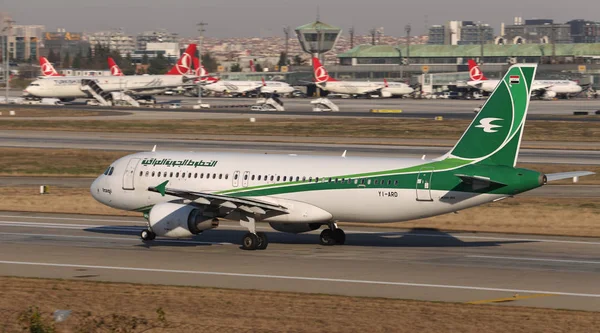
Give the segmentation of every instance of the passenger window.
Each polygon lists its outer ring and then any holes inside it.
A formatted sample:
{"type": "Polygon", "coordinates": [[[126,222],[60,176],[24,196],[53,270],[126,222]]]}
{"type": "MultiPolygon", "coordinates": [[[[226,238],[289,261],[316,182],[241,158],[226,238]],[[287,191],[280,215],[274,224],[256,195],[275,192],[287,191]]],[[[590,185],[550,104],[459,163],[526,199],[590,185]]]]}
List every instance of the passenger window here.
{"type": "Polygon", "coordinates": [[[176,178],[179,178],[179,172],[176,173],[176,178]]]}
{"type": "Polygon", "coordinates": [[[270,181],[274,181],[274,177],[273,174],[270,178],[270,181]]]}
{"type": "Polygon", "coordinates": [[[276,179],[278,183],[280,180],[280,176],[277,176],[277,179],[276,179]]]}
{"type": "Polygon", "coordinates": [[[354,184],[358,184],[358,180],[356,178],[354,181],[354,184]]]}
{"type": "Polygon", "coordinates": [[[206,175],[206,179],[210,179],[210,175],[208,172],[206,175]]]}
{"type": "Polygon", "coordinates": [[[371,180],[370,178],[367,182],[368,186],[369,185],[371,184],[371,180]]]}
{"type": "Polygon", "coordinates": [[[140,177],[143,176],[143,171],[140,171],[140,177]]]}
{"type": "Polygon", "coordinates": [[[309,182],[312,182],[313,178],[311,177],[309,177],[309,182]]]}
{"type": "Polygon", "coordinates": [[[234,176],[234,180],[238,180],[239,174],[235,174],[234,176]]]}
{"type": "Polygon", "coordinates": [[[376,180],[374,182],[375,185],[378,185],[378,182],[380,181],[376,180]]]}
{"type": "Polygon", "coordinates": [[[201,180],[202,179],[204,178],[204,174],[202,172],[200,175],[201,180]]]}
{"type": "Polygon", "coordinates": [[[306,177],[304,177],[306,176],[302,177],[302,181],[305,182],[306,181],[306,177]]]}
{"type": "Polygon", "coordinates": [[[296,178],[297,183],[299,180],[300,182],[300,178],[298,175],[296,178]]]}
{"type": "Polygon", "coordinates": [[[219,174],[219,179],[222,179],[222,174],[219,174]]]}
{"type": "Polygon", "coordinates": [[[319,178],[317,176],[315,179],[316,184],[317,183],[319,182],[319,178]]]}
{"type": "Polygon", "coordinates": [[[191,178],[192,177],[192,173],[188,173],[188,178],[191,178]]]}
{"type": "Polygon", "coordinates": [[[170,176],[172,179],[173,176],[173,172],[170,172],[170,176]]]}
{"type": "Polygon", "coordinates": [[[217,173],[213,174],[212,178],[215,179],[216,179],[216,174],[217,173]]]}
{"type": "Polygon", "coordinates": [[[197,178],[198,177],[198,173],[195,173],[194,176],[194,178],[197,178]]]}
{"type": "Polygon", "coordinates": [[[157,177],[161,177],[161,172],[158,172],[158,173],[157,177]]]}
{"type": "Polygon", "coordinates": [[[398,184],[398,180],[395,180],[394,183],[395,186],[399,185],[398,184]]]}
{"type": "Polygon", "coordinates": [[[391,185],[392,181],[390,180],[388,180],[388,185],[391,185]]]}
{"type": "Polygon", "coordinates": [[[228,174],[225,174],[225,179],[228,179],[228,174]]]}
{"type": "Polygon", "coordinates": [[[332,182],[332,178],[330,178],[329,177],[328,182],[332,182]]]}
{"type": "Polygon", "coordinates": [[[288,181],[287,180],[287,176],[284,176],[283,179],[284,182],[288,181]]]}
{"type": "Polygon", "coordinates": [[[149,171],[146,171],[145,176],[148,177],[149,175],[149,171]]]}
{"type": "Polygon", "coordinates": [[[258,181],[261,181],[261,175],[258,175],[258,181]]]}
{"type": "Polygon", "coordinates": [[[184,172],[181,174],[182,178],[185,178],[186,177],[186,173],[184,172]]]}
{"type": "Polygon", "coordinates": [[[252,175],[251,178],[252,181],[256,180],[255,179],[255,175],[252,175]]]}
{"type": "Polygon", "coordinates": [[[152,177],[155,177],[155,172],[153,170],[152,174],[152,177]]]}

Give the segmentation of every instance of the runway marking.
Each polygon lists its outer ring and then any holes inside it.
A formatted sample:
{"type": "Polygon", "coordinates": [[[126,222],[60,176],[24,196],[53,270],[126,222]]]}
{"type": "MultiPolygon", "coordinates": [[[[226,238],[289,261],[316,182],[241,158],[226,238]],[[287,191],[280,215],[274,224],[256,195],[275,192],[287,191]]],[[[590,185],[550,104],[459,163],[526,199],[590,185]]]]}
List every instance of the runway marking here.
{"type": "MultiPolygon", "coordinates": [[[[126,241],[130,242],[134,241],[143,244],[143,242],[139,239],[135,239],[123,237],[110,237],[88,236],[63,235],[49,234],[41,234],[19,233],[14,233],[0,232],[0,235],[19,236],[49,237],[56,238],[88,239],[109,240],[126,241]]],[[[199,244],[202,245],[233,245],[232,243],[224,242],[207,242],[187,240],[169,239],[161,239],[163,238],[154,240],[151,242],[168,243],[199,244]]]]}
{"type": "Polygon", "coordinates": [[[557,259],[536,258],[518,257],[495,256],[475,255],[469,255],[465,257],[472,258],[495,259],[515,260],[518,261],[537,261],[542,262],[565,263],[589,264],[600,265],[600,261],[589,261],[579,260],[557,259]]]}
{"type": "MultiPolygon", "coordinates": [[[[385,235],[401,237],[422,237],[441,238],[464,239],[492,240],[501,241],[512,241],[535,242],[546,243],[569,244],[590,245],[599,246],[600,242],[588,241],[565,240],[536,238],[516,238],[506,237],[484,236],[457,235],[449,234],[445,235],[418,233],[408,233],[404,231],[363,231],[350,229],[345,232],[351,234],[362,234],[385,235]]],[[[86,218],[67,218],[45,217],[34,217],[7,215],[0,215],[0,217],[21,218],[33,219],[89,221],[104,222],[117,222],[134,223],[140,226],[145,224],[144,220],[139,221],[129,220],[88,219],[86,218]]],[[[3,223],[29,223],[33,225],[44,225],[44,223],[11,221],[0,221],[0,225],[3,223]]],[[[238,226],[221,224],[218,228],[223,228],[245,230],[238,226]]],[[[59,228],[64,225],[78,225],[76,224],[67,224],[51,223],[47,225],[55,225],[59,228]]],[[[103,227],[98,225],[79,225],[88,228],[103,227]]],[[[258,226],[257,229],[264,230],[271,230],[271,228],[258,226]]]]}
{"type": "Polygon", "coordinates": [[[543,297],[556,296],[553,294],[533,294],[529,295],[515,295],[511,297],[492,299],[486,300],[482,300],[466,302],[468,304],[480,304],[497,303],[510,302],[520,300],[536,298],[543,297]]]}
{"type": "Polygon", "coordinates": [[[122,271],[150,272],[161,273],[187,274],[198,275],[236,277],[268,279],[288,280],[322,282],[347,283],[354,284],[417,287],[447,289],[501,292],[554,295],[555,296],[568,296],[579,297],[600,298],[600,294],[578,293],[570,292],[548,291],[517,289],[453,285],[431,284],[402,282],[344,279],[317,277],[289,276],[279,275],[239,273],[208,271],[200,271],[150,268],[92,265],[66,264],[50,263],[11,261],[0,261],[0,264],[14,265],[71,268],[100,269],[122,271]]]}

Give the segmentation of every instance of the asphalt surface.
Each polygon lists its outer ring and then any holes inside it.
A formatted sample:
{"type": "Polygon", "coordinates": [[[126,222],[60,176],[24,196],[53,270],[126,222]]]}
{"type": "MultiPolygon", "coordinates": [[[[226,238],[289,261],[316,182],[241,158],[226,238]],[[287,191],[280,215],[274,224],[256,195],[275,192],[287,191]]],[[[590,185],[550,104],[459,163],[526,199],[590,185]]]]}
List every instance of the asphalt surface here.
{"type": "Polygon", "coordinates": [[[0,212],[0,275],[215,287],[270,290],[439,301],[492,303],[503,300],[502,305],[511,305],[600,311],[600,262],[598,258],[600,243],[599,239],[518,235],[457,233],[450,234],[432,230],[406,230],[347,227],[347,245],[328,247],[318,246],[318,233],[295,235],[272,232],[267,225],[260,225],[259,229],[267,232],[271,245],[264,251],[241,251],[238,244],[245,231],[236,224],[227,222],[216,229],[187,240],[172,240],[160,239],[144,244],[136,237],[143,225],[142,219],[111,217],[0,212]]]}
{"type": "MultiPolygon", "coordinates": [[[[51,109],[56,108],[123,111],[141,119],[164,119],[166,113],[170,119],[179,119],[211,117],[230,117],[266,114],[274,116],[347,117],[357,117],[432,118],[438,116],[442,116],[447,119],[472,119],[474,115],[474,109],[485,102],[480,100],[426,100],[404,99],[331,99],[340,106],[340,112],[312,112],[311,99],[283,99],[286,111],[280,112],[262,112],[250,111],[250,106],[256,104],[256,99],[240,98],[204,98],[203,102],[211,105],[211,109],[205,110],[196,110],[191,107],[197,103],[197,98],[159,96],[158,100],[160,104],[152,108],[144,107],[139,108],[123,107],[101,107],[76,104],[61,106],[29,105],[9,107],[16,110],[20,108],[40,108],[51,109]],[[163,109],[173,101],[182,102],[183,108],[179,109],[163,109]],[[371,113],[371,109],[402,111],[399,113],[371,113]]],[[[531,101],[528,117],[529,120],[600,121],[600,115],[595,115],[596,111],[600,110],[600,99],[574,99],[570,100],[544,101],[531,101]],[[573,113],[580,111],[590,112],[590,116],[573,117],[573,113]]],[[[115,116],[111,113],[104,116],[115,116]]]]}
{"type": "MultiPolygon", "coordinates": [[[[296,143],[280,143],[248,141],[217,141],[174,139],[163,137],[158,137],[151,133],[146,134],[96,133],[91,134],[84,132],[0,131],[0,147],[57,148],[67,148],[136,151],[150,151],[155,144],[158,150],[174,150],[260,153],[286,154],[341,155],[345,149],[348,155],[400,157],[420,158],[424,155],[429,158],[439,157],[447,152],[450,148],[444,147],[390,145],[356,144],[323,144],[302,142],[296,143]]],[[[592,165],[600,165],[600,151],[595,150],[520,149],[519,161],[525,163],[554,163],[592,165]]]]}

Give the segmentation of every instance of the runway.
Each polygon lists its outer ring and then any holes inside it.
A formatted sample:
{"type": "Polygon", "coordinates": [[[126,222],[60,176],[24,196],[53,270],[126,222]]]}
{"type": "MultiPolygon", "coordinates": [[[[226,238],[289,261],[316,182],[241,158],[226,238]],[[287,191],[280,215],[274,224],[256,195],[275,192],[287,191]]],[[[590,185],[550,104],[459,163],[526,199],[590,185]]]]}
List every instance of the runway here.
{"type": "Polygon", "coordinates": [[[136,236],[143,224],[142,219],[112,217],[0,212],[0,275],[161,284],[269,290],[457,302],[493,303],[502,301],[502,305],[512,305],[600,311],[600,263],[598,259],[600,240],[587,238],[461,233],[445,233],[433,230],[414,230],[402,231],[385,229],[347,227],[347,246],[328,247],[318,246],[318,234],[291,235],[273,232],[265,224],[259,227],[268,233],[270,244],[266,251],[242,251],[237,244],[244,232],[237,224],[228,222],[190,240],[158,240],[144,245],[136,236]]]}
{"type": "MultiPolygon", "coordinates": [[[[155,144],[159,150],[170,150],[232,152],[286,154],[341,155],[344,150],[348,150],[348,156],[382,156],[420,158],[424,155],[429,158],[439,157],[448,151],[449,147],[409,146],[354,144],[338,144],[298,143],[214,140],[216,141],[175,139],[157,136],[152,133],[144,134],[98,133],[92,136],[86,132],[0,131],[0,147],[55,148],[68,148],[131,151],[150,151],[155,144]]],[[[595,150],[520,149],[519,162],[528,163],[566,163],[571,164],[594,165],[600,164],[600,151],[595,150]]]]}

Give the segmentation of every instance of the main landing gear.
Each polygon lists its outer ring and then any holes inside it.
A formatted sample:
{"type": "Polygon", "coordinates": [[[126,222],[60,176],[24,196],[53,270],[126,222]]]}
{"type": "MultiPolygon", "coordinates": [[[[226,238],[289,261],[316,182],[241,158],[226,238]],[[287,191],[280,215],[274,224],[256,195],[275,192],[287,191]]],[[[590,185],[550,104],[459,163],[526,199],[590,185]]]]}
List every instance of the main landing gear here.
{"type": "Polygon", "coordinates": [[[346,238],[345,233],[342,229],[338,228],[335,223],[331,223],[328,229],[323,230],[320,235],[320,244],[325,246],[338,245],[344,245],[346,238]]]}
{"type": "Polygon", "coordinates": [[[145,229],[141,231],[140,236],[143,241],[151,241],[155,239],[156,238],[156,234],[149,229],[145,229]]]}
{"type": "Polygon", "coordinates": [[[268,244],[268,238],[264,232],[256,232],[256,225],[254,217],[247,217],[247,221],[243,220],[240,220],[240,226],[248,228],[249,232],[245,234],[242,240],[242,249],[247,250],[263,250],[267,248],[268,244]]]}

